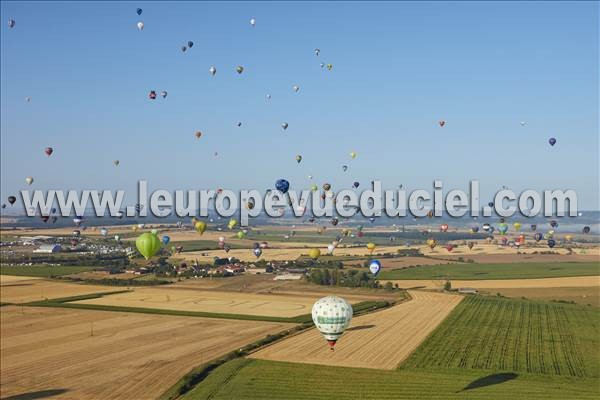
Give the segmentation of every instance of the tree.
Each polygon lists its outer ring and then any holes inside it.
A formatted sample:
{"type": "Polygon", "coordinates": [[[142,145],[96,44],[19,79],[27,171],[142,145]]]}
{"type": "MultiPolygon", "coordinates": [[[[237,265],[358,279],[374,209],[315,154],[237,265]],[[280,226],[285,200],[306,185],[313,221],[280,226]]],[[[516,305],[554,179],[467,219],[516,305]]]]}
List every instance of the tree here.
{"type": "Polygon", "coordinates": [[[444,285],[444,290],[446,291],[450,291],[452,288],[450,280],[447,280],[444,285]]]}

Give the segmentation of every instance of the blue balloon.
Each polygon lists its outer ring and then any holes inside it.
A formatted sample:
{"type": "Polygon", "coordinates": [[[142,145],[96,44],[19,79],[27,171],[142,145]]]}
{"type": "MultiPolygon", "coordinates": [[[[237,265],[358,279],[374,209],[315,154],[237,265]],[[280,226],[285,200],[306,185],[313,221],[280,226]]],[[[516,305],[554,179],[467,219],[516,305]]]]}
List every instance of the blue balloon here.
{"type": "Polygon", "coordinates": [[[143,11],[141,8],[137,8],[136,13],[137,11],[137,15],[141,15],[143,11]]]}
{"type": "Polygon", "coordinates": [[[165,235],[165,236],[162,237],[162,241],[164,245],[167,245],[170,241],[170,237],[165,235]]]}
{"type": "Polygon", "coordinates": [[[549,140],[549,144],[552,146],[554,146],[556,143],[558,141],[554,138],[550,138],[549,140]]]}
{"type": "Polygon", "coordinates": [[[547,242],[548,247],[553,248],[556,244],[555,240],[551,239],[550,238],[547,242]]]}
{"type": "Polygon", "coordinates": [[[377,276],[380,271],[381,267],[381,265],[380,261],[376,260],[372,260],[369,266],[369,269],[371,273],[375,276],[377,276]]]}
{"type": "Polygon", "coordinates": [[[288,192],[290,185],[290,184],[287,180],[283,179],[278,179],[275,184],[275,188],[284,194],[288,192]]]}

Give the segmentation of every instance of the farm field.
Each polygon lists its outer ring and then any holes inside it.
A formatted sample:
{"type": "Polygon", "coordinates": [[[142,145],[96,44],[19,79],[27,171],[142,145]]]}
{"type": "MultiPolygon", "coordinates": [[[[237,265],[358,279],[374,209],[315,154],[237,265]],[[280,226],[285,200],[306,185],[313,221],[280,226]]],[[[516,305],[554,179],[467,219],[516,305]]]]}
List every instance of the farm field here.
{"type": "MultiPolygon", "coordinates": [[[[292,317],[311,313],[312,305],[319,298],[309,294],[260,294],[223,292],[216,290],[188,290],[165,287],[157,288],[136,288],[128,292],[73,302],[72,304],[86,304],[110,306],[135,307],[170,310],[205,312],[280,317],[292,317]]],[[[349,295],[345,298],[352,303],[359,303],[367,298],[355,295],[349,295]]]]}
{"type": "Polygon", "coordinates": [[[417,400],[430,399],[511,400],[520,399],[537,400],[596,399],[598,394],[598,380],[558,376],[553,377],[524,374],[506,374],[477,370],[434,370],[418,369],[414,370],[374,371],[364,369],[246,359],[238,359],[223,365],[217,369],[205,380],[184,396],[182,400],[230,400],[265,400],[269,399],[312,400],[320,399],[341,400],[355,399],[372,400],[417,400]]]}
{"type": "Polygon", "coordinates": [[[93,285],[88,285],[55,281],[32,277],[28,277],[4,275],[0,275],[0,283],[1,287],[0,294],[0,301],[4,303],[23,303],[81,295],[114,291],[116,289],[107,286],[93,285]]]}
{"type": "Polygon", "coordinates": [[[596,307],[600,307],[600,286],[594,286],[590,287],[559,287],[537,288],[490,288],[486,290],[492,295],[499,293],[504,297],[519,298],[523,297],[530,299],[549,301],[561,301],[574,302],[578,304],[585,305],[589,304],[596,307]]]}
{"type": "Polygon", "coordinates": [[[35,266],[37,265],[29,266],[14,266],[0,265],[0,275],[30,276],[31,277],[44,277],[48,278],[54,276],[61,276],[80,273],[90,271],[95,268],[91,266],[51,266],[43,265],[35,266]]]}
{"type": "MultiPolygon", "coordinates": [[[[575,287],[600,288],[600,276],[576,276],[572,277],[539,278],[521,279],[500,279],[478,280],[459,280],[451,279],[451,283],[454,288],[467,287],[490,290],[502,288],[546,288],[575,287]]],[[[443,279],[412,279],[407,280],[388,280],[397,285],[402,288],[415,288],[440,289],[446,281],[443,279]]],[[[387,280],[381,280],[381,284],[385,284],[387,280]]]]}
{"type": "Polygon", "coordinates": [[[153,399],[167,389],[192,368],[251,342],[293,326],[289,324],[202,318],[195,318],[53,308],[4,306],[0,308],[1,330],[0,397],[7,398],[20,395],[30,399],[45,391],[56,392],[52,399],[153,399]]]}
{"type": "Polygon", "coordinates": [[[462,296],[426,292],[410,291],[412,300],[381,311],[354,318],[346,332],[337,344],[334,352],[330,351],[319,330],[312,329],[269,346],[252,354],[251,358],[302,363],[354,367],[384,369],[394,369],[425,339],[462,299],[462,296]]]}
{"type": "Polygon", "coordinates": [[[596,262],[560,263],[535,263],[487,264],[477,264],[473,263],[427,266],[396,270],[383,269],[380,275],[380,279],[385,280],[418,279],[458,279],[462,280],[501,279],[521,279],[574,276],[600,276],[600,262],[596,262]]]}
{"type": "Polygon", "coordinates": [[[502,371],[598,378],[600,374],[600,313],[597,308],[553,303],[479,296],[468,296],[404,364],[402,368],[480,369],[502,371]]]}

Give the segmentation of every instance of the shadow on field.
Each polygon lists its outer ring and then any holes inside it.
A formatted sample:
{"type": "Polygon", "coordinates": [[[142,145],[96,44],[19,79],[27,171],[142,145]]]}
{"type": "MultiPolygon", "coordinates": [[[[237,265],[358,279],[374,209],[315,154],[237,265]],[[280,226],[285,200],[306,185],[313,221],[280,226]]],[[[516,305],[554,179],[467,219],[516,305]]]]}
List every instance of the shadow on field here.
{"type": "Polygon", "coordinates": [[[503,383],[517,378],[519,374],[513,373],[498,373],[479,378],[473,381],[461,390],[456,393],[460,392],[479,388],[489,386],[503,383]]]}
{"type": "Polygon", "coordinates": [[[50,390],[45,390],[30,392],[25,393],[3,398],[3,400],[31,400],[42,399],[54,396],[65,393],[69,390],[66,389],[48,389],[50,390]]]}
{"type": "Polygon", "coordinates": [[[347,331],[351,331],[358,330],[369,329],[375,327],[375,325],[359,325],[361,326],[352,327],[345,330],[347,331]]]}

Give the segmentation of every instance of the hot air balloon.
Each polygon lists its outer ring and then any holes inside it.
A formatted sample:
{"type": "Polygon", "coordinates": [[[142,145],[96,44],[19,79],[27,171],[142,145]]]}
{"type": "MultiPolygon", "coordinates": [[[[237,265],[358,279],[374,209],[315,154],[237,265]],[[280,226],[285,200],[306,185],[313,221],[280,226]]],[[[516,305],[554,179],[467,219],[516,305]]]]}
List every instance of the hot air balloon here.
{"type": "Polygon", "coordinates": [[[285,194],[286,193],[288,192],[290,185],[290,184],[287,180],[283,179],[278,179],[275,184],[275,189],[285,194]]]}
{"type": "Polygon", "coordinates": [[[538,232],[534,234],[534,239],[537,243],[538,242],[543,238],[543,234],[538,232]]]}
{"type": "Polygon", "coordinates": [[[535,224],[534,224],[530,225],[531,232],[532,231],[536,231],[537,227],[537,225],[535,224]]]}
{"type": "Polygon", "coordinates": [[[521,227],[521,223],[517,222],[515,222],[514,224],[513,222],[513,226],[515,230],[515,231],[519,231],[521,227]]]}
{"type": "Polygon", "coordinates": [[[153,90],[151,90],[148,95],[149,99],[154,100],[155,100],[157,96],[155,91],[153,90]]]}
{"type": "Polygon", "coordinates": [[[107,236],[108,232],[108,229],[106,228],[101,228],[100,230],[100,234],[103,236],[107,236]]]}
{"type": "Polygon", "coordinates": [[[237,122],[236,125],[237,127],[241,127],[242,126],[242,122],[237,122]]]}
{"type": "Polygon", "coordinates": [[[137,23],[137,26],[138,30],[142,31],[144,28],[144,23],[140,21],[140,22],[137,23]]]}
{"type": "Polygon", "coordinates": [[[342,298],[335,296],[329,296],[320,299],[313,305],[312,312],[312,318],[315,325],[327,341],[332,351],[336,343],[349,325],[351,321],[353,313],[351,305],[342,298]]]}
{"type": "Polygon", "coordinates": [[[489,202],[488,205],[490,207],[494,207],[494,203],[493,202],[489,202]]]}
{"type": "Polygon", "coordinates": [[[202,132],[200,131],[196,131],[195,134],[196,139],[198,139],[202,136],[202,132]]]}
{"type": "Polygon", "coordinates": [[[51,147],[46,147],[44,150],[44,152],[48,157],[52,155],[53,151],[53,148],[51,147]]]}
{"type": "Polygon", "coordinates": [[[548,247],[551,248],[555,247],[556,243],[557,242],[553,239],[549,239],[547,242],[548,247]]]}
{"type": "Polygon", "coordinates": [[[288,124],[287,122],[283,122],[281,125],[282,129],[285,130],[287,129],[289,125],[288,124]]]}
{"type": "Polygon", "coordinates": [[[238,223],[236,219],[232,218],[233,219],[230,219],[228,223],[228,227],[229,229],[233,229],[238,223]]]}
{"type": "Polygon", "coordinates": [[[358,181],[354,181],[356,182],[353,182],[353,186],[354,188],[358,188],[360,184],[358,181]]]}
{"type": "Polygon", "coordinates": [[[240,66],[238,66],[236,67],[236,71],[238,74],[242,74],[243,70],[244,72],[244,67],[240,66]]]}
{"type": "Polygon", "coordinates": [[[314,185],[311,185],[311,191],[318,191],[318,186],[316,184],[312,184],[314,185]]]}
{"type": "Polygon", "coordinates": [[[29,185],[31,185],[33,183],[34,179],[33,177],[29,176],[30,177],[26,177],[25,182],[29,185]]]}
{"type": "Polygon", "coordinates": [[[478,226],[474,226],[471,228],[471,232],[473,233],[477,233],[479,231],[479,227],[478,226]]]}
{"type": "Polygon", "coordinates": [[[448,252],[452,252],[453,248],[454,250],[454,245],[450,244],[449,244],[445,247],[448,252]]]}
{"type": "MultiPolygon", "coordinates": [[[[584,226],[583,230],[581,231],[585,234],[589,234],[591,232],[591,228],[588,226],[584,226]]],[[[9,201],[10,203],[10,199],[9,197],[9,201]]]]}
{"type": "Polygon", "coordinates": [[[434,239],[428,239],[426,243],[431,250],[433,250],[437,245],[437,241],[434,239]]]}
{"type": "Polygon", "coordinates": [[[1,207],[3,208],[1,209],[5,209],[7,207],[5,203],[3,203],[1,207]]]}
{"type": "Polygon", "coordinates": [[[556,144],[557,140],[553,137],[548,140],[548,141],[551,146],[554,146],[556,144]]]}
{"type": "Polygon", "coordinates": [[[8,196],[7,200],[11,206],[16,202],[16,197],[14,196],[8,196]]]}
{"type": "Polygon", "coordinates": [[[293,88],[294,92],[298,92],[300,88],[299,85],[293,85],[292,90],[293,88]]]}
{"type": "Polygon", "coordinates": [[[569,242],[572,241],[572,237],[573,239],[572,235],[565,235],[565,240],[569,242]]]}
{"type": "Polygon", "coordinates": [[[137,15],[141,15],[143,11],[141,8],[137,8],[136,13],[137,11],[137,15]]]}
{"type": "Polygon", "coordinates": [[[317,48],[314,50],[315,55],[318,56],[319,56],[320,52],[320,50],[321,49],[317,48]]]}
{"type": "Polygon", "coordinates": [[[187,45],[188,48],[192,48],[194,44],[193,41],[189,41],[188,40],[187,45]]]}
{"type": "Polygon", "coordinates": [[[372,274],[376,277],[379,273],[381,269],[381,265],[380,261],[376,260],[372,260],[369,265],[369,269],[372,274]]]}
{"type": "Polygon", "coordinates": [[[440,127],[444,127],[446,123],[446,121],[444,120],[440,120],[438,123],[440,127]]]}
{"type": "Polygon", "coordinates": [[[244,239],[246,235],[243,231],[239,231],[238,233],[237,231],[236,237],[237,235],[238,239],[244,239]]]}
{"type": "Polygon", "coordinates": [[[140,235],[136,240],[136,246],[138,250],[147,260],[153,256],[158,252],[161,247],[161,243],[157,236],[149,232],[147,232],[140,235]]]}
{"type": "Polygon", "coordinates": [[[166,245],[170,242],[170,237],[166,235],[165,234],[162,238],[162,242],[165,246],[166,245]]]}
{"type": "Polygon", "coordinates": [[[207,225],[206,222],[202,221],[196,221],[194,225],[195,230],[201,235],[203,234],[206,229],[207,225]]]}
{"type": "Polygon", "coordinates": [[[475,243],[476,242],[469,242],[468,245],[469,250],[470,250],[474,247],[475,243]]]}
{"type": "Polygon", "coordinates": [[[167,91],[163,91],[165,90],[161,91],[161,96],[164,98],[166,98],[168,94],[167,91]]]}
{"type": "Polygon", "coordinates": [[[187,50],[187,46],[184,45],[181,47],[181,51],[185,53],[187,50]]]}
{"type": "Polygon", "coordinates": [[[557,221],[553,220],[552,219],[549,223],[552,228],[557,228],[559,224],[558,225],[557,221]]]}
{"type": "Polygon", "coordinates": [[[296,158],[297,163],[300,163],[302,160],[302,156],[300,155],[296,155],[295,160],[296,158]]]}
{"type": "Polygon", "coordinates": [[[372,254],[376,247],[375,243],[371,242],[369,242],[366,246],[369,251],[370,254],[372,254]]]}
{"type": "Polygon", "coordinates": [[[333,67],[333,65],[331,64],[327,64],[327,70],[331,71],[333,67]]]}
{"type": "Polygon", "coordinates": [[[508,225],[505,223],[503,222],[498,225],[498,229],[500,233],[500,234],[505,235],[508,230],[508,225]]]}
{"type": "Polygon", "coordinates": [[[342,165],[342,169],[345,173],[347,171],[348,167],[347,165],[342,165]]]}
{"type": "Polygon", "coordinates": [[[328,191],[331,189],[331,184],[327,183],[324,183],[322,187],[323,187],[323,190],[328,191]]]}
{"type": "Polygon", "coordinates": [[[309,250],[309,257],[313,259],[314,260],[316,260],[320,257],[321,253],[319,249],[317,248],[313,248],[309,250]]]}
{"type": "Polygon", "coordinates": [[[270,100],[272,96],[270,94],[266,94],[266,99],[269,100],[270,100]]]}
{"type": "Polygon", "coordinates": [[[351,159],[355,159],[357,155],[357,153],[353,151],[349,153],[351,154],[350,155],[351,159]]]}
{"type": "Polygon", "coordinates": [[[255,248],[253,251],[254,255],[258,258],[262,255],[262,250],[259,246],[259,248],[255,248]]]}
{"type": "Polygon", "coordinates": [[[15,20],[11,18],[11,19],[8,20],[8,24],[9,28],[14,28],[15,24],[16,24],[15,20]]]}
{"type": "Polygon", "coordinates": [[[447,232],[449,227],[448,224],[441,224],[440,227],[439,226],[441,232],[447,232]]]}
{"type": "Polygon", "coordinates": [[[255,18],[251,18],[250,21],[251,26],[254,27],[256,25],[256,21],[255,18]]]}
{"type": "Polygon", "coordinates": [[[217,71],[216,68],[217,67],[211,66],[209,69],[209,73],[213,76],[215,75],[217,71]]]}

